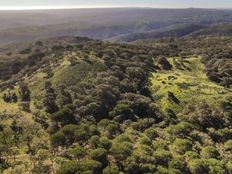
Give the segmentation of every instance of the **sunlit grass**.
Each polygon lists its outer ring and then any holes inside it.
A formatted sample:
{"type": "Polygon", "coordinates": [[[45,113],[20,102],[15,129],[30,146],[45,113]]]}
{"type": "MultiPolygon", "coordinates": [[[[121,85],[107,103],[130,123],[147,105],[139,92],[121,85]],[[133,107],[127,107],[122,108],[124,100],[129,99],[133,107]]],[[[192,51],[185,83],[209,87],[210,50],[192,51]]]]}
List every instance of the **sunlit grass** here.
{"type": "MultiPolygon", "coordinates": [[[[204,100],[204,101],[215,106],[218,105],[220,100],[224,100],[226,96],[232,93],[223,87],[209,80],[206,75],[204,68],[204,66],[201,62],[201,58],[197,57],[191,57],[186,59],[186,62],[183,62],[184,66],[178,67],[174,66],[173,58],[168,59],[171,64],[173,65],[173,69],[169,71],[159,71],[158,73],[154,73],[151,79],[152,85],[154,92],[154,94],[158,96],[158,101],[160,105],[163,110],[167,109],[171,109],[178,113],[182,111],[186,106],[190,104],[194,104],[204,100]],[[180,102],[179,104],[173,103],[175,102],[169,100],[167,94],[168,92],[172,92],[179,100],[180,102]],[[175,77],[170,79],[170,75],[171,76],[175,77]]],[[[180,62],[179,58],[176,58],[176,61],[180,62]]]]}

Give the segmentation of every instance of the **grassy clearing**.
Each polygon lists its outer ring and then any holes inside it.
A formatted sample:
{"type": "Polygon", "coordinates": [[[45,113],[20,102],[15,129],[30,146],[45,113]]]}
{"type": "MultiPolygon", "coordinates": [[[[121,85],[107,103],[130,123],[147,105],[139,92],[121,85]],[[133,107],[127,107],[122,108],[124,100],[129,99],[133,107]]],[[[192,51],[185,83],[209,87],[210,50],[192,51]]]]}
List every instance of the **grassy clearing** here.
{"type": "Polygon", "coordinates": [[[223,87],[216,84],[212,82],[208,79],[204,70],[204,66],[201,62],[201,58],[197,57],[190,57],[183,61],[178,58],[173,59],[172,57],[168,59],[173,66],[172,70],[168,71],[160,71],[157,73],[153,73],[151,80],[152,84],[152,88],[160,105],[163,110],[168,109],[172,109],[176,113],[180,112],[188,105],[194,104],[204,100],[208,103],[216,107],[220,102],[220,100],[224,100],[227,96],[232,94],[231,92],[223,87]],[[168,96],[168,92],[173,93],[176,98],[181,102],[178,104],[172,101],[168,96]]]}
{"type": "MultiPolygon", "coordinates": [[[[36,112],[35,103],[41,106],[44,98],[45,94],[44,86],[46,81],[51,81],[55,89],[58,89],[61,84],[69,87],[74,86],[81,82],[86,81],[91,82],[97,73],[98,72],[104,70],[104,66],[102,60],[97,57],[91,54],[88,58],[84,59],[77,57],[77,62],[75,65],[71,65],[70,60],[69,62],[68,57],[64,57],[59,63],[57,67],[52,67],[52,73],[54,74],[51,78],[47,78],[47,73],[42,69],[40,69],[34,73],[29,77],[25,77],[25,83],[27,83],[29,88],[31,92],[31,100],[30,104],[32,105],[30,107],[33,113],[35,110],[36,112]]],[[[4,93],[8,93],[6,89],[5,91],[0,92],[0,112],[10,113],[14,114],[20,111],[17,103],[7,103],[3,101],[2,97],[4,93]]],[[[18,96],[18,86],[15,86],[15,90],[10,90],[11,93],[15,92],[18,96]]],[[[28,115],[28,113],[24,113],[24,115],[28,115]]]]}
{"type": "Polygon", "coordinates": [[[64,60],[60,67],[59,67],[54,71],[54,75],[51,80],[53,85],[56,87],[60,85],[61,84],[67,86],[72,86],[77,84],[82,81],[89,81],[93,79],[97,72],[102,70],[104,67],[102,63],[103,62],[98,61],[98,59],[94,57],[90,57],[87,61],[85,60],[78,60],[78,63],[75,65],[71,65],[64,60]]]}

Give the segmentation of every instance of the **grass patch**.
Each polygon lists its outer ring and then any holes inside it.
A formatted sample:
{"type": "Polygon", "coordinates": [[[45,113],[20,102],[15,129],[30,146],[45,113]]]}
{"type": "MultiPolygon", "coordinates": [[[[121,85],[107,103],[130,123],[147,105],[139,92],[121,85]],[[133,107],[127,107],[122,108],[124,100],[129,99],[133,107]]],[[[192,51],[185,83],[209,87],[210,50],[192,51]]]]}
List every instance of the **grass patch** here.
{"type": "Polygon", "coordinates": [[[83,60],[79,61],[79,63],[73,66],[67,63],[61,64],[61,66],[57,68],[54,72],[54,76],[52,78],[52,84],[57,87],[61,85],[68,86],[73,86],[77,84],[82,81],[90,81],[94,78],[97,73],[98,72],[104,70],[104,66],[102,62],[97,61],[97,59],[93,60],[87,60],[89,61],[83,60]]]}
{"type": "Polygon", "coordinates": [[[156,73],[153,73],[152,78],[151,76],[152,87],[154,94],[157,99],[160,106],[163,110],[168,109],[172,109],[175,113],[179,113],[188,105],[194,104],[204,100],[208,103],[214,106],[218,106],[220,100],[224,100],[228,95],[231,95],[231,92],[223,87],[214,83],[207,78],[204,68],[204,66],[201,62],[201,58],[197,57],[191,57],[182,62],[179,58],[172,59],[174,58],[168,58],[169,62],[173,65],[173,69],[169,71],[160,71],[156,73]],[[168,92],[172,92],[181,103],[178,104],[170,100],[168,96],[168,92]]]}

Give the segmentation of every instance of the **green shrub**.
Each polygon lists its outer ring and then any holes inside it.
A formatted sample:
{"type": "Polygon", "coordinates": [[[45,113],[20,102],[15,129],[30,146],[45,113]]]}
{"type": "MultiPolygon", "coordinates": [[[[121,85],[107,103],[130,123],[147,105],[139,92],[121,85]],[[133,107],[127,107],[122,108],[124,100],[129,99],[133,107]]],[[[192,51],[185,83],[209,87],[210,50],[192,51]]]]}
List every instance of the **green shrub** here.
{"type": "Polygon", "coordinates": [[[209,170],[209,174],[225,174],[226,172],[225,165],[224,167],[224,162],[214,159],[210,158],[212,159],[207,159],[206,162],[208,166],[209,170]]]}
{"type": "Polygon", "coordinates": [[[75,148],[74,146],[71,150],[70,148],[70,152],[75,158],[79,159],[82,158],[87,154],[85,148],[80,146],[81,145],[75,145],[75,148]]]}
{"type": "Polygon", "coordinates": [[[170,150],[174,153],[181,154],[181,155],[186,154],[184,153],[188,151],[191,150],[192,146],[192,142],[190,140],[186,139],[177,139],[173,142],[174,143],[169,146],[170,150]]]}
{"type": "Polygon", "coordinates": [[[184,155],[185,160],[188,162],[193,160],[194,159],[199,159],[200,157],[200,156],[197,152],[191,151],[187,151],[184,155]]]}
{"type": "Polygon", "coordinates": [[[119,171],[118,166],[114,165],[109,165],[103,170],[103,174],[119,174],[119,171]]]}
{"type": "Polygon", "coordinates": [[[100,162],[92,160],[84,160],[80,161],[70,161],[66,162],[60,166],[60,167],[57,172],[57,174],[81,174],[86,173],[99,174],[101,171],[102,166],[100,162]]]}
{"type": "Polygon", "coordinates": [[[112,144],[112,142],[106,137],[101,137],[99,140],[100,145],[99,146],[105,149],[109,150],[111,148],[112,144]]]}
{"type": "Polygon", "coordinates": [[[208,166],[204,160],[200,159],[194,159],[188,162],[188,166],[190,170],[191,173],[194,174],[208,173],[209,169],[208,166]]]}
{"type": "Polygon", "coordinates": [[[89,145],[93,148],[97,148],[99,145],[99,141],[100,137],[96,135],[92,136],[89,140],[89,145]]]}
{"type": "Polygon", "coordinates": [[[174,157],[169,163],[169,169],[175,169],[179,172],[176,173],[182,172],[180,173],[188,173],[187,168],[187,164],[183,156],[176,156],[178,157],[174,157]]]}
{"type": "Polygon", "coordinates": [[[65,140],[66,142],[65,135],[64,136],[63,132],[59,131],[58,132],[52,135],[51,134],[50,141],[51,139],[51,144],[55,147],[62,146],[60,145],[65,145],[65,140]]]}
{"type": "Polygon", "coordinates": [[[227,151],[232,151],[232,140],[227,140],[229,141],[225,142],[224,146],[227,151]]]}
{"type": "Polygon", "coordinates": [[[167,132],[174,136],[181,137],[186,137],[193,129],[193,125],[189,123],[185,122],[181,122],[176,125],[172,125],[167,128],[167,132]]]}
{"type": "Polygon", "coordinates": [[[115,158],[119,161],[123,161],[124,160],[129,156],[131,155],[133,151],[133,147],[132,143],[126,142],[120,142],[122,143],[117,143],[113,144],[110,150],[110,151],[115,158]]]}
{"type": "Polygon", "coordinates": [[[162,149],[156,149],[158,150],[154,151],[153,156],[154,157],[157,164],[164,166],[168,166],[168,162],[172,159],[172,155],[169,151],[162,149]]]}
{"type": "Polygon", "coordinates": [[[203,147],[201,151],[201,156],[204,158],[216,158],[217,159],[220,155],[216,148],[212,146],[206,146],[208,147],[203,147]]]}
{"type": "Polygon", "coordinates": [[[90,155],[91,159],[96,160],[94,161],[98,161],[102,163],[102,166],[106,166],[107,162],[107,154],[108,156],[107,150],[106,150],[102,148],[98,148],[96,149],[92,151],[91,151],[90,155]]]}
{"type": "Polygon", "coordinates": [[[228,161],[230,162],[227,162],[226,167],[229,174],[232,174],[232,161],[228,161]]]}

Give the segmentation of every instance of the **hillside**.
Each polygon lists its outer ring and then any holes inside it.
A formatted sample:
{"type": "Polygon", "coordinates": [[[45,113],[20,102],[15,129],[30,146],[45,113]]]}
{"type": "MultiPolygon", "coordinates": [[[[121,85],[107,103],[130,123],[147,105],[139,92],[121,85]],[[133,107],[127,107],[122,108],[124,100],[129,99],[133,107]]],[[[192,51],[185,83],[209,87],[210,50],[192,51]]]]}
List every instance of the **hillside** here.
{"type": "Polygon", "coordinates": [[[230,36],[223,36],[211,35],[207,36],[208,35],[204,36],[193,37],[175,38],[164,38],[152,40],[139,40],[132,43],[138,45],[144,45],[152,48],[156,50],[162,50],[162,55],[167,56],[177,56],[181,55],[183,58],[187,55],[194,55],[201,56],[204,64],[206,73],[209,79],[224,86],[229,87],[232,85],[232,75],[231,68],[232,70],[231,53],[231,43],[232,41],[230,36]]]}
{"type": "Polygon", "coordinates": [[[159,29],[152,31],[141,33],[137,33],[124,35],[113,38],[108,39],[113,42],[121,42],[119,41],[126,42],[132,42],[137,40],[156,39],[170,37],[181,37],[186,36],[192,33],[200,30],[204,28],[206,28],[207,27],[203,25],[189,24],[181,24],[177,25],[173,25],[159,29]]]}
{"type": "Polygon", "coordinates": [[[209,35],[213,36],[217,35],[215,36],[230,36],[232,33],[232,24],[230,23],[225,23],[217,25],[213,25],[209,27],[208,27],[205,29],[200,30],[192,33],[190,36],[205,36],[209,35]]]}
{"type": "MultiPolygon", "coordinates": [[[[48,38],[62,36],[82,36],[97,39],[108,39],[122,35],[151,32],[156,30],[177,25],[194,25],[199,26],[203,25],[207,26],[220,23],[228,23],[232,22],[231,18],[232,14],[232,10],[206,9],[196,9],[192,8],[186,9],[164,9],[142,8],[114,8],[110,9],[83,9],[61,10],[51,10],[19,11],[0,11],[0,44],[6,44],[16,42],[29,41],[33,41],[44,38],[48,38]]],[[[170,35],[172,36],[184,35],[178,32],[170,35]]],[[[167,35],[167,31],[166,34],[161,32],[161,35],[167,35]]],[[[189,31],[189,28],[185,30],[189,31]]]]}
{"type": "Polygon", "coordinates": [[[164,109],[168,108],[173,110],[176,114],[180,113],[194,103],[199,103],[203,101],[208,103],[215,107],[213,108],[219,107],[220,100],[222,101],[226,99],[227,97],[232,95],[232,91],[221,86],[209,80],[205,72],[206,72],[205,68],[201,61],[201,57],[190,57],[182,60],[178,57],[174,58],[169,58],[168,60],[172,66],[172,70],[164,71],[162,70],[157,73],[153,73],[153,77],[151,78],[153,89],[155,94],[159,94],[159,96],[155,96],[160,99],[160,107],[164,109]]]}
{"type": "Polygon", "coordinates": [[[108,39],[109,41],[114,42],[133,42],[141,40],[153,40],[162,38],[173,37],[182,38],[186,37],[186,38],[190,37],[219,36],[230,36],[232,31],[232,24],[230,23],[224,23],[220,24],[207,25],[187,24],[183,24],[173,25],[152,31],[139,33],[135,33],[122,35],[108,39]]]}
{"type": "Polygon", "coordinates": [[[218,37],[210,38],[204,37],[196,39],[167,39],[143,41],[138,41],[131,44],[112,43],[77,37],[60,37],[62,38],[45,39],[30,43],[12,44],[1,48],[0,63],[0,119],[0,134],[2,138],[0,142],[0,171],[4,174],[26,173],[45,174],[78,174],[89,173],[98,174],[123,173],[127,174],[142,173],[183,173],[196,174],[200,173],[219,174],[230,173],[232,169],[231,147],[232,121],[232,96],[230,76],[231,70],[230,46],[232,38],[222,38],[218,37]],[[211,78],[213,73],[220,81],[211,78]]]}

